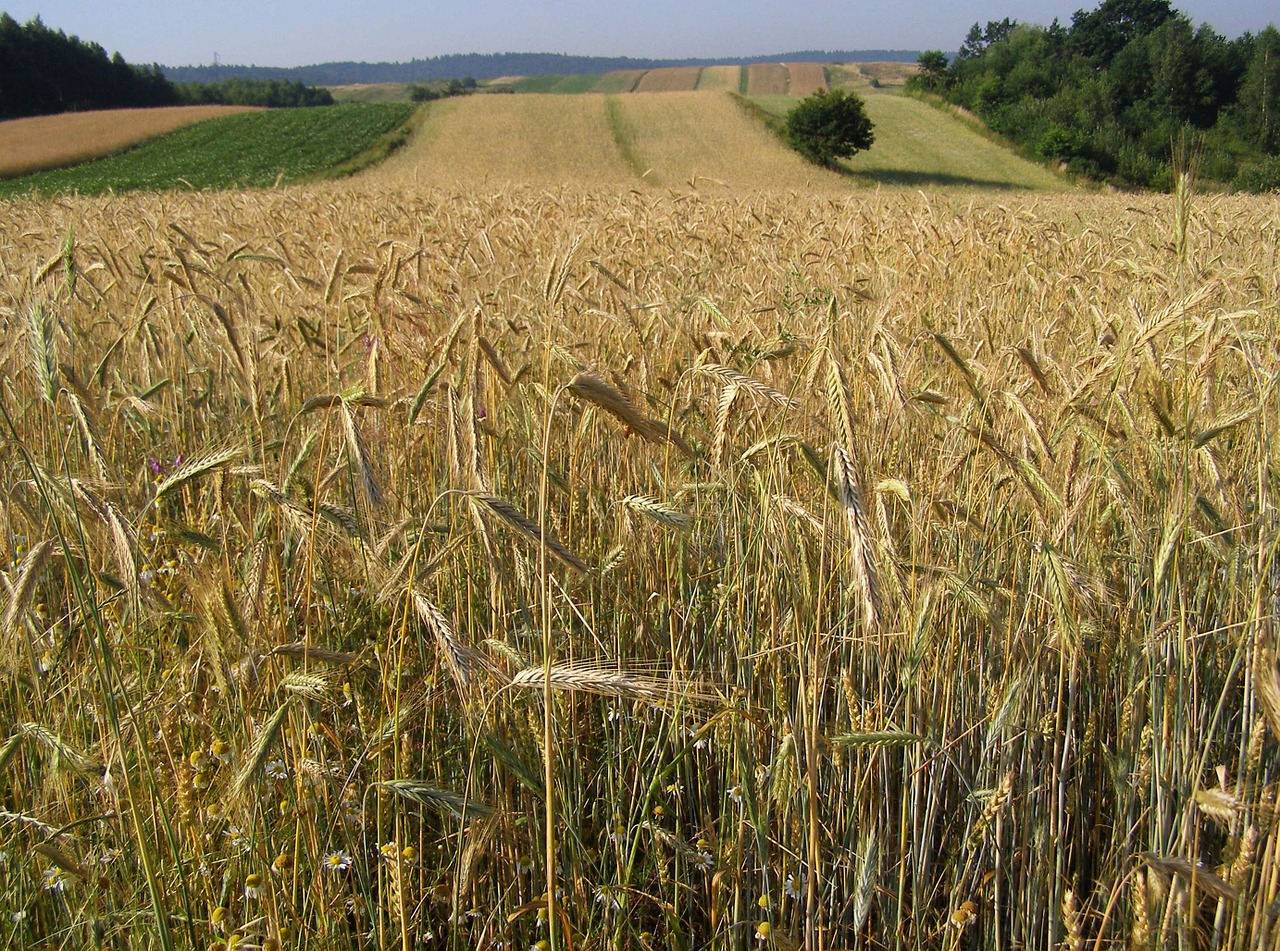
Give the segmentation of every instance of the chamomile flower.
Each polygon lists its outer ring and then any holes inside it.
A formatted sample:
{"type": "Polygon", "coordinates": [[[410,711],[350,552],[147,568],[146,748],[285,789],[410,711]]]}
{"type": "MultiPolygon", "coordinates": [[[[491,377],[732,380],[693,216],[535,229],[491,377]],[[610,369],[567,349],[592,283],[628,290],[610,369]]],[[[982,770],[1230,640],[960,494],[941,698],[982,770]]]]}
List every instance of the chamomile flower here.
{"type": "Polygon", "coordinates": [[[784,884],[784,894],[788,897],[794,900],[798,900],[805,892],[806,882],[803,872],[796,872],[787,874],[784,884]]]}
{"type": "Polygon", "coordinates": [[[756,925],[755,936],[759,941],[763,943],[768,941],[771,935],[771,924],[767,921],[761,921],[756,925]]]}
{"type": "Polygon", "coordinates": [[[47,891],[58,892],[64,891],[66,883],[66,879],[62,870],[56,867],[52,867],[45,870],[42,877],[42,888],[47,891]]]}
{"type": "Polygon", "coordinates": [[[275,759],[266,763],[264,767],[264,771],[268,778],[273,780],[280,781],[288,779],[289,773],[287,765],[281,760],[275,759]]]}
{"type": "Polygon", "coordinates": [[[617,889],[607,885],[600,885],[595,890],[595,899],[596,903],[601,905],[607,910],[615,910],[621,907],[621,901],[617,889]]]}
{"type": "Polygon", "coordinates": [[[325,869],[332,872],[343,872],[347,870],[351,867],[352,861],[351,855],[340,851],[336,851],[330,853],[325,856],[322,863],[325,869]]]}
{"type": "Polygon", "coordinates": [[[245,877],[244,888],[244,893],[247,900],[256,900],[261,895],[262,877],[259,873],[251,873],[245,877]]]}
{"type": "Polygon", "coordinates": [[[211,742],[209,748],[210,755],[220,762],[225,762],[229,760],[231,755],[230,745],[224,740],[216,737],[211,742]]]}
{"type": "Polygon", "coordinates": [[[740,806],[744,800],[744,791],[743,787],[740,783],[736,783],[728,789],[728,796],[733,803],[740,806]]]}

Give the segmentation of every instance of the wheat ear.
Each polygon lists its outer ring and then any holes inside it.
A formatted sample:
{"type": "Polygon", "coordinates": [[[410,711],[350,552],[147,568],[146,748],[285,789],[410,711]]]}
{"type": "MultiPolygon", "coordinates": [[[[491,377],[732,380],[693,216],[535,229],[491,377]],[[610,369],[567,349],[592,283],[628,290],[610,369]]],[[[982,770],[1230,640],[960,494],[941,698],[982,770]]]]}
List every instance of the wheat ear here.
{"type": "Polygon", "coordinates": [[[755,379],[723,365],[711,362],[705,362],[700,358],[694,369],[696,373],[713,376],[727,385],[735,385],[743,392],[755,398],[759,398],[783,407],[795,408],[795,401],[785,394],[755,379]]]}
{"type": "Polygon", "coordinates": [[[672,682],[621,671],[573,666],[552,666],[548,668],[538,665],[518,671],[510,680],[510,687],[541,691],[548,683],[552,690],[573,691],[653,703],[670,700],[676,693],[672,682]]]}
{"type": "Polygon", "coordinates": [[[53,540],[45,540],[32,547],[23,561],[6,606],[0,629],[8,636],[14,634],[21,618],[29,608],[44,566],[57,547],[53,540]]]}
{"type": "Polygon", "coordinates": [[[51,405],[55,404],[60,385],[57,354],[56,321],[51,311],[39,302],[32,302],[28,308],[29,332],[33,368],[43,397],[51,405]]]}
{"type": "Polygon", "coordinates": [[[486,804],[467,797],[457,792],[412,779],[393,779],[373,783],[376,787],[389,791],[400,797],[435,810],[449,813],[460,819],[467,819],[493,815],[493,808],[486,804]]]}
{"type": "Polygon", "coordinates": [[[236,447],[228,447],[208,452],[185,463],[161,481],[156,487],[154,498],[158,500],[178,490],[183,486],[207,473],[223,467],[240,456],[241,450],[236,447]]]}
{"type": "Polygon", "coordinates": [[[597,406],[614,416],[629,430],[639,435],[647,441],[657,443],[667,442],[688,456],[694,455],[691,447],[671,428],[660,422],[644,416],[626,396],[597,376],[586,372],[577,374],[568,385],[568,391],[579,399],[597,406]]]}
{"type": "Polygon", "coordinates": [[[848,453],[838,445],[833,447],[831,464],[835,471],[835,480],[841,504],[846,516],[851,549],[852,571],[858,586],[866,628],[871,632],[877,629],[880,617],[879,588],[869,527],[852,461],[848,453]]]}
{"type": "Polygon", "coordinates": [[[361,486],[370,505],[376,508],[381,507],[386,500],[373,470],[366,445],[348,401],[344,399],[341,403],[341,415],[350,455],[360,477],[361,486]]]}
{"type": "Polygon", "coordinates": [[[489,509],[520,534],[540,545],[544,545],[559,560],[573,569],[584,573],[589,570],[587,565],[565,546],[512,504],[495,496],[483,493],[475,493],[471,497],[484,503],[489,509]]]}
{"type": "Polygon", "coordinates": [[[621,499],[621,504],[628,508],[664,525],[681,530],[689,529],[693,523],[693,517],[680,512],[649,496],[635,495],[630,495],[621,499]]]}
{"type": "Polygon", "coordinates": [[[411,587],[409,591],[414,610],[436,639],[444,664],[454,681],[460,693],[466,694],[471,682],[471,661],[470,652],[458,637],[447,617],[417,587],[411,587]]]}
{"type": "Polygon", "coordinates": [[[239,797],[244,791],[265,762],[281,730],[290,706],[290,699],[287,695],[284,700],[269,718],[258,732],[241,768],[234,779],[231,792],[233,797],[239,797]]]}

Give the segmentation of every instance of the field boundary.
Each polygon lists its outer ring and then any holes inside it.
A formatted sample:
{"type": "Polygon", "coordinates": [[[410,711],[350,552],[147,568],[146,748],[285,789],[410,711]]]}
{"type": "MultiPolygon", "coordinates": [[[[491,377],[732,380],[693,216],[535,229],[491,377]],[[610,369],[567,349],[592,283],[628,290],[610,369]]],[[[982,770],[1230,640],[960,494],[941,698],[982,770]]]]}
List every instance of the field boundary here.
{"type": "Polygon", "coordinates": [[[386,132],[373,141],[369,147],[346,161],[311,175],[299,179],[299,183],[326,181],[349,177],[381,163],[404,147],[426,122],[427,105],[419,105],[401,125],[386,132]]]}
{"type": "Polygon", "coordinates": [[[635,131],[623,113],[621,100],[616,96],[608,96],[605,100],[606,119],[611,136],[624,160],[637,177],[643,178],[648,172],[637,149],[635,131]]]}

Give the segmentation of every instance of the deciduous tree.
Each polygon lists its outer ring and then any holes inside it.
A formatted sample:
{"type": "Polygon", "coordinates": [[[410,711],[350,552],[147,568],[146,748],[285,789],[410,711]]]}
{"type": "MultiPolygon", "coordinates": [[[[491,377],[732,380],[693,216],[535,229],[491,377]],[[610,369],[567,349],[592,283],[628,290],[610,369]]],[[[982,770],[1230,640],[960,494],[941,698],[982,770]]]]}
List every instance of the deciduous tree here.
{"type": "Polygon", "coordinates": [[[848,158],[860,151],[870,148],[874,141],[873,123],[866,114],[864,102],[858,95],[844,90],[829,90],[821,89],[797,104],[788,115],[786,126],[787,136],[793,147],[815,163],[832,167],[838,158],[848,158]]]}

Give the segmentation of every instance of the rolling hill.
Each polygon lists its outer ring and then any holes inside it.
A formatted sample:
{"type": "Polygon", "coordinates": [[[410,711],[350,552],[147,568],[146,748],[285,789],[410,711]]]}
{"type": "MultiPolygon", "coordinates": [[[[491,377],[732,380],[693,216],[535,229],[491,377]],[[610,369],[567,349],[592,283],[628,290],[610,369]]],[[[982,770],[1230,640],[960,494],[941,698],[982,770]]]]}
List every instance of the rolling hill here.
{"type": "MultiPolygon", "coordinates": [[[[446,186],[464,183],[512,186],[628,185],[632,187],[691,186],[700,189],[764,189],[837,190],[876,185],[921,187],[944,185],[1009,190],[1057,190],[1068,186],[1062,178],[985,138],[957,118],[916,99],[871,90],[866,97],[868,110],[877,127],[877,145],[845,164],[842,174],[808,165],[727,93],[675,92],[569,96],[565,95],[473,96],[429,104],[426,119],[414,139],[388,162],[366,174],[378,179],[406,176],[416,182],[446,186]]],[[[757,100],[768,110],[781,115],[795,99],[780,97],[757,100]]]]}

